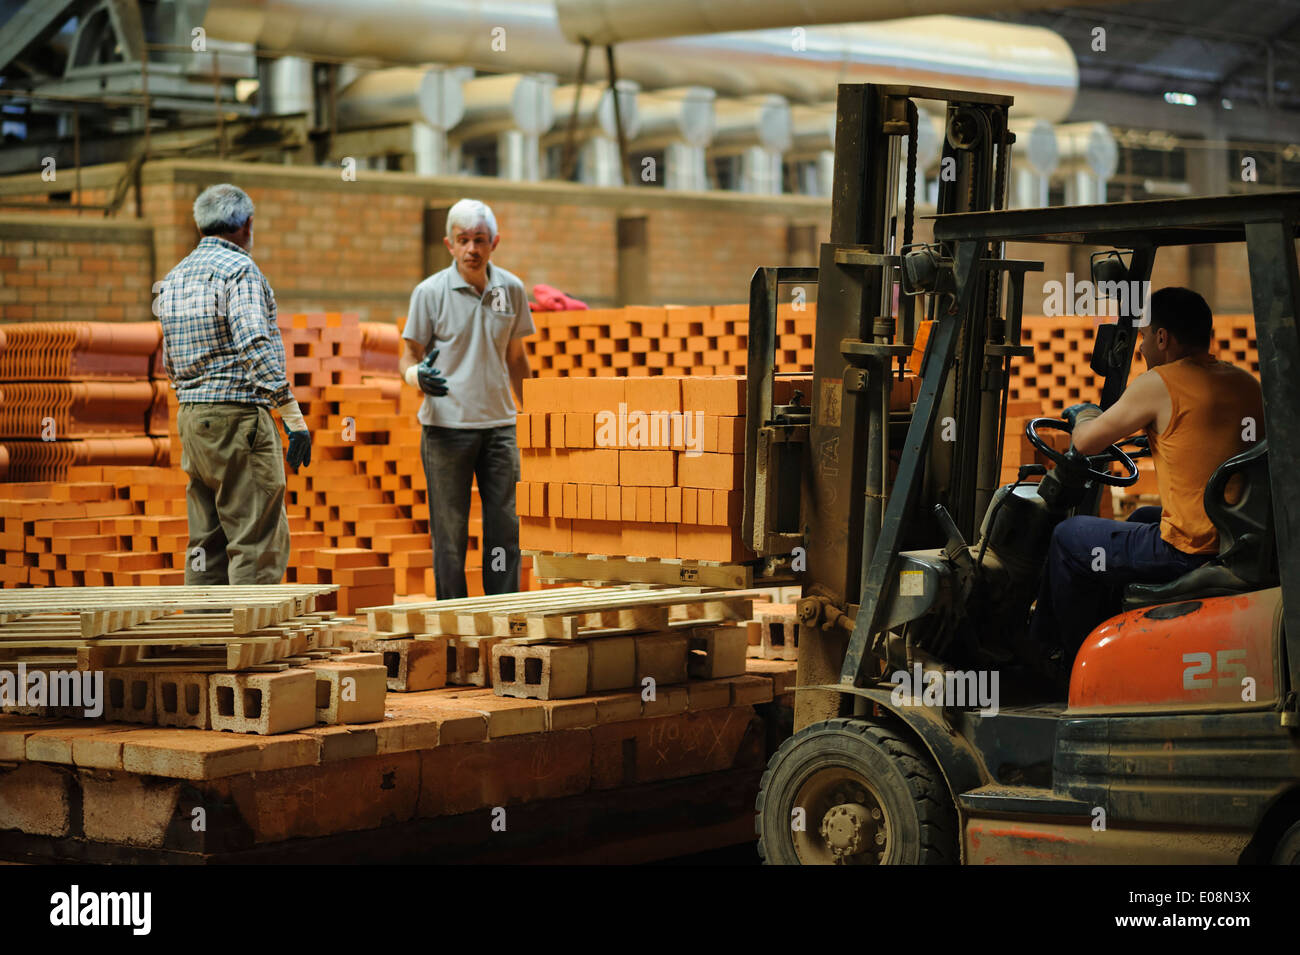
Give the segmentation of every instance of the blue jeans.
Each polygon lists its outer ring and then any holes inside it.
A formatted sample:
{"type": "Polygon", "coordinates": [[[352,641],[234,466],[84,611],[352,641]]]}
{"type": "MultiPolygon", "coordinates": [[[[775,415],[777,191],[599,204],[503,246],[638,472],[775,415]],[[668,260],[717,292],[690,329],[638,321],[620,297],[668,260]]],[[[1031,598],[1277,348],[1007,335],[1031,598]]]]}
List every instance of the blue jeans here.
{"type": "Polygon", "coordinates": [[[1121,611],[1124,588],[1131,583],[1167,583],[1210,560],[1214,554],[1183,554],[1160,537],[1161,510],[1157,505],[1138,508],[1125,522],[1080,515],[1060,523],[1053,533],[1036,607],[1030,625],[1030,642],[1049,649],[1059,647],[1064,655],[1062,663],[1068,665],[1089,633],[1098,625],[1121,611]]]}
{"type": "Polygon", "coordinates": [[[452,429],[424,425],[420,451],[426,476],[437,600],[468,596],[465,569],[472,484],[476,478],[482,507],[482,581],[485,594],[512,593],[520,589],[519,523],[516,508],[516,484],[520,479],[520,464],[515,425],[484,429],[452,429]]]}

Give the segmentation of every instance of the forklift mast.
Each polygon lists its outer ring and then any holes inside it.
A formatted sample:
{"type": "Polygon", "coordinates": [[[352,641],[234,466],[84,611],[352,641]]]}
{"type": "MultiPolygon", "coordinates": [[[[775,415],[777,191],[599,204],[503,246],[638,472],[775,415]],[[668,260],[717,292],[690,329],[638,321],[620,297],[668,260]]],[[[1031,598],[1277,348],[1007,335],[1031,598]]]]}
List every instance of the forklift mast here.
{"type": "MultiPolygon", "coordinates": [[[[888,567],[900,544],[932,547],[946,536],[931,512],[938,503],[946,508],[958,533],[971,540],[998,482],[1010,358],[1018,353],[1024,269],[987,261],[988,244],[955,266],[959,277],[977,269],[974,282],[961,282],[962,300],[941,281],[947,270],[937,248],[915,242],[917,101],[943,104],[946,120],[936,212],[940,214],[997,210],[1005,206],[1013,137],[1006,122],[1013,97],[909,86],[842,84],[838,91],[830,242],[821,247],[818,269],[766,268],[757,270],[751,282],[744,536],[757,555],[770,558],[793,554],[804,559],[798,680],[801,687],[858,681],[888,567]],[[811,407],[772,405],[778,289],[815,281],[818,288],[811,407]],[[892,444],[890,400],[894,377],[901,377],[916,339],[919,305],[933,322],[916,410],[895,413],[892,444]],[[912,262],[934,262],[940,285],[930,288],[903,273],[904,254],[917,251],[912,262]],[[905,499],[889,507],[891,451],[899,452],[905,427],[907,448],[895,480],[905,499]],[[1007,276],[1007,320],[1002,318],[1003,271],[1007,276]],[[873,605],[867,615],[857,613],[864,599],[873,605]],[[862,634],[849,641],[853,618],[862,634]]],[[[816,690],[797,694],[795,728],[840,714],[840,695],[816,690]]]]}

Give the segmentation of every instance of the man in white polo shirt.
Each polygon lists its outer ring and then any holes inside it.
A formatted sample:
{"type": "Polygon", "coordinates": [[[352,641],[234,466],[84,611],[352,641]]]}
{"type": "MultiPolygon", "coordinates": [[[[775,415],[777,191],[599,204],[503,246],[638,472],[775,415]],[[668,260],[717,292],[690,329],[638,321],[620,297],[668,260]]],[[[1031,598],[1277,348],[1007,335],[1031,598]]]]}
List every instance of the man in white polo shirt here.
{"type": "Polygon", "coordinates": [[[482,504],[483,586],[485,594],[516,592],[520,586],[519,526],[514,491],[521,474],[515,429],[516,407],[510,390],[522,400],[522,382],[532,374],[522,340],[535,332],[525,287],[516,276],[488,262],[500,239],[492,210],[480,201],[463,199],[448,210],[446,243],[454,262],[418,285],[412,295],[403,334],[405,349],[399,367],[406,382],[426,393],[418,417],[423,427],[421,449],[427,484],[437,599],[467,597],[465,563],[472,482],[476,477],[482,504]]]}

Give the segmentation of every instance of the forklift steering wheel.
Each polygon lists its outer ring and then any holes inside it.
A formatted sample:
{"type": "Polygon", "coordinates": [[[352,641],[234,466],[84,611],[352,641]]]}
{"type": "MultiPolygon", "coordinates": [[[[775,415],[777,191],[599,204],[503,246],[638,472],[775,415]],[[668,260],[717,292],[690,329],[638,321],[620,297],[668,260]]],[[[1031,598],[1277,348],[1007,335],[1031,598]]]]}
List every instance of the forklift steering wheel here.
{"type": "Polygon", "coordinates": [[[1056,430],[1070,433],[1072,429],[1069,423],[1063,419],[1040,417],[1029,420],[1024,428],[1026,436],[1033,446],[1057,466],[1065,468],[1069,472],[1080,473],[1089,480],[1116,487],[1129,487],[1137,482],[1139,475],[1138,469],[1131,457],[1113,443],[1098,455],[1087,457],[1072,449],[1064,454],[1051,447],[1038,433],[1038,429],[1056,430]],[[1107,460],[1121,463],[1127,471],[1124,475],[1117,475],[1091,466],[1088,462],[1094,457],[1106,456],[1107,460]]]}

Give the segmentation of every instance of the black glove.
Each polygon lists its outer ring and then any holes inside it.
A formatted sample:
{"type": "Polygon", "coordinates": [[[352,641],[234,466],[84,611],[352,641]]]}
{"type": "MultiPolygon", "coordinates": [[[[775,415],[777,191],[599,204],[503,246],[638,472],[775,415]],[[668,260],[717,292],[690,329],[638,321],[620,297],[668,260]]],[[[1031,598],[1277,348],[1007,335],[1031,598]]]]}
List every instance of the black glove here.
{"type": "Polygon", "coordinates": [[[1081,420],[1085,421],[1099,416],[1103,412],[1100,407],[1092,403],[1078,403],[1065,409],[1061,417],[1068,422],[1072,432],[1081,420]]]}
{"type": "Polygon", "coordinates": [[[289,445],[287,455],[287,462],[296,472],[299,467],[309,465],[311,458],[311,436],[308,430],[291,431],[286,426],[285,430],[289,440],[289,445]]]}
{"type": "Polygon", "coordinates": [[[433,361],[437,358],[439,351],[435,350],[422,361],[418,367],[417,378],[419,386],[423,392],[435,397],[445,396],[448,392],[446,380],[442,375],[441,371],[433,366],[433,361]]]}

